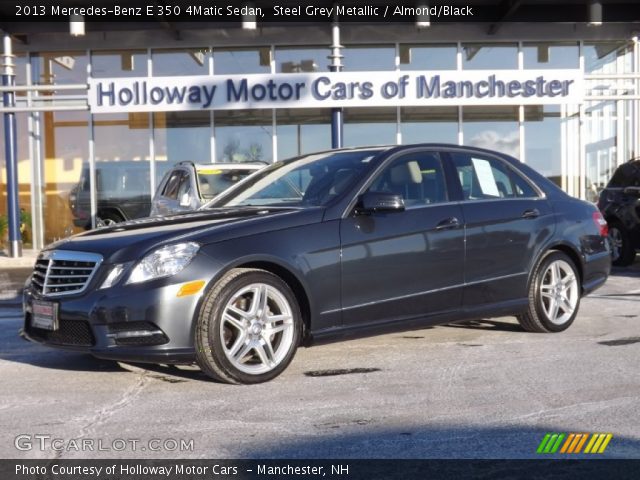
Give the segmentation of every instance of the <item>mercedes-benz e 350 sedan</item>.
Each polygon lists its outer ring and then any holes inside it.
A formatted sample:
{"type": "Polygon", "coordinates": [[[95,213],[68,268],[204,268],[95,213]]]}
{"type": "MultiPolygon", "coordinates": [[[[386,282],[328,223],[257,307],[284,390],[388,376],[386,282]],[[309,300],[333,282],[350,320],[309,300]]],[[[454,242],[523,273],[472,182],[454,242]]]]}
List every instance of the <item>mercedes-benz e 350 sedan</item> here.
{"type": "Polygon", "coordinates": [[[169,364],[196,362],[209,376],[231,383],[256,383],[273,379],[285,369],[301,345],[490,316],[515,315],[524,329],[533,332],[561,332],[576,319],[581,297],[605,283],[611,264],[605,221],[594,205],[572,198],[535,171],[509,156],[486,150],[439,144],[418,145],[345,149],[312,154],[275,163],[235,185],[203,210],[174,216],[132,221],[91,231],[51,245],[41,253],[24,292],[24,335],[31,340],[53,346],[89,352],[99,358],[169,364]]]}

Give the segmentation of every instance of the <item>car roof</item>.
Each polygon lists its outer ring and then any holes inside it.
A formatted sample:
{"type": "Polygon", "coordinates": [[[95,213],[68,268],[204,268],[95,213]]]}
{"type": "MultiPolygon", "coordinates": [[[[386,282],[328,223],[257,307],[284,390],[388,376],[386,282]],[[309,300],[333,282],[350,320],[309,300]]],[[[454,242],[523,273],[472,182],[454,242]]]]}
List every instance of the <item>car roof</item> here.
{"type": "Polygon", "coordinates": [[[196,169],[218,169],[222,170],[239,169],[249,169],[254,170],[262,168],[266,166],[266,163],[210,163],[208,164],[194,164],[196,169]]]}

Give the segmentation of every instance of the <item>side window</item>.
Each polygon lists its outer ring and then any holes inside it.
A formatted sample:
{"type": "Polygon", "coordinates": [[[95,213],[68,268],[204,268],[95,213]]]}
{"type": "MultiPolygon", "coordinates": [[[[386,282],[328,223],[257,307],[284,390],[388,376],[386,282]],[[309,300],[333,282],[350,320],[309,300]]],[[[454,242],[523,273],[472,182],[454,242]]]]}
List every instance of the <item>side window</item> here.
{"type": "Polygon", "coordinates": [[[419,152],[405,155],[396,159],[379,174],[369,189],[372,192],[381,192],[394,193],[402,196],[406,208],[418,207],[447,201],[446,183],[440,157],[437,152],[419,152]]]}
{"type": "Polygon", "coordinates": [[[170,177],[162,193],[162,196],[172,199],[176,199],[178,194],[178,190],[183,174],[182,170],[174,170],[170,175],[170,177]]]}
{"type": "Polygon", "coordinates": [[[527,181],[518,175],[497,159],[484,157],[475,154],[459,153],[452,153],[451,156],[457,172],[465,200],[480,200],[506,198],[536,197],[537,193],[527,181]]]}
{"type": "Polygon", "coordinates": [[[511,176],[513,183],[514,189],[517,197],[522,198],[534,198],[539,196],[538,192],[524,179],[519,175],[511,171],[511,176]]]}
{"type": "Polygon", "coordinates": [[[183,173],[178,190],[177,199],[181,199],[184,194],[190,192],[191,183],[191,179],[189,174],[187,172],[183,172],[183,173]]]}

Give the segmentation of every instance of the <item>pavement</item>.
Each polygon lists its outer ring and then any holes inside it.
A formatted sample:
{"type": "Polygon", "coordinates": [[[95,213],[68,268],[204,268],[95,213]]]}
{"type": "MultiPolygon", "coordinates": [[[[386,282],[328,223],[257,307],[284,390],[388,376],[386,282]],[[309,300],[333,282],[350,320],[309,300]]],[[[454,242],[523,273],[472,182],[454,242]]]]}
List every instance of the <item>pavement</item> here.
{"type": "Polygon", "coordinates": [[[64,352],[23,341],[17,334],[22,322],[20,308],[0,305],[0,374],[2,389],[0,408],[0,458],[35,459],[120,458],[541,458],[535,452],[546,432],[609,432],[614,436],[601,458],[640,458],[640,373],[638,358],[640,343],[640,259],[632,268],[616,269],[605,286],[582,301],[579,314],[572,328],[560,334],[533,334],[522,331],[513,317],[486,319],[309,348],[299,350],[290,367],[274,381],[256,386],[231,386],[210,381],[194,366],[176,367],[130,364],[99,360],[85,354],[64,352]]]}
{"type": "Polygon", "coordinates": [[[0,251],[0,306],[19,305],[21,292],[25,281],[33,269],[33,266],[37,257],[38,251],[34,250],[23,250],[21,257],[15,258],[9,257],[5,251],[0,251]]]}

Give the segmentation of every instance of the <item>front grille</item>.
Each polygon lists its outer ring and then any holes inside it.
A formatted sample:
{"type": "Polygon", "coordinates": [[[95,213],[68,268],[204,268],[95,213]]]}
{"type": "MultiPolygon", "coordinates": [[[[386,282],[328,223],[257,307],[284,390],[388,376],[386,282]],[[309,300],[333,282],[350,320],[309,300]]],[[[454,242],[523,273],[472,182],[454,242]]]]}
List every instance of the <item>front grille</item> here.
{"type": "Polygon", "coordinates": [[[85,290],[102,261],[102,257],[97,254],[82,252],[55,250],[44,252],[40,255],[36,262],[32,277],[33,288],[42,295],[52,297],[79,293],[85,290]]]}
{"type": "Polygon", "coordinates": [[[86,321],[68,320],[60,319],[58,329],[53,331],[32,327],[29,323],[28,331],[29,335],[35,339],[49,343],[59,345],[82,346],[93,346],[95,342],[90,326],[86,321]]]}

